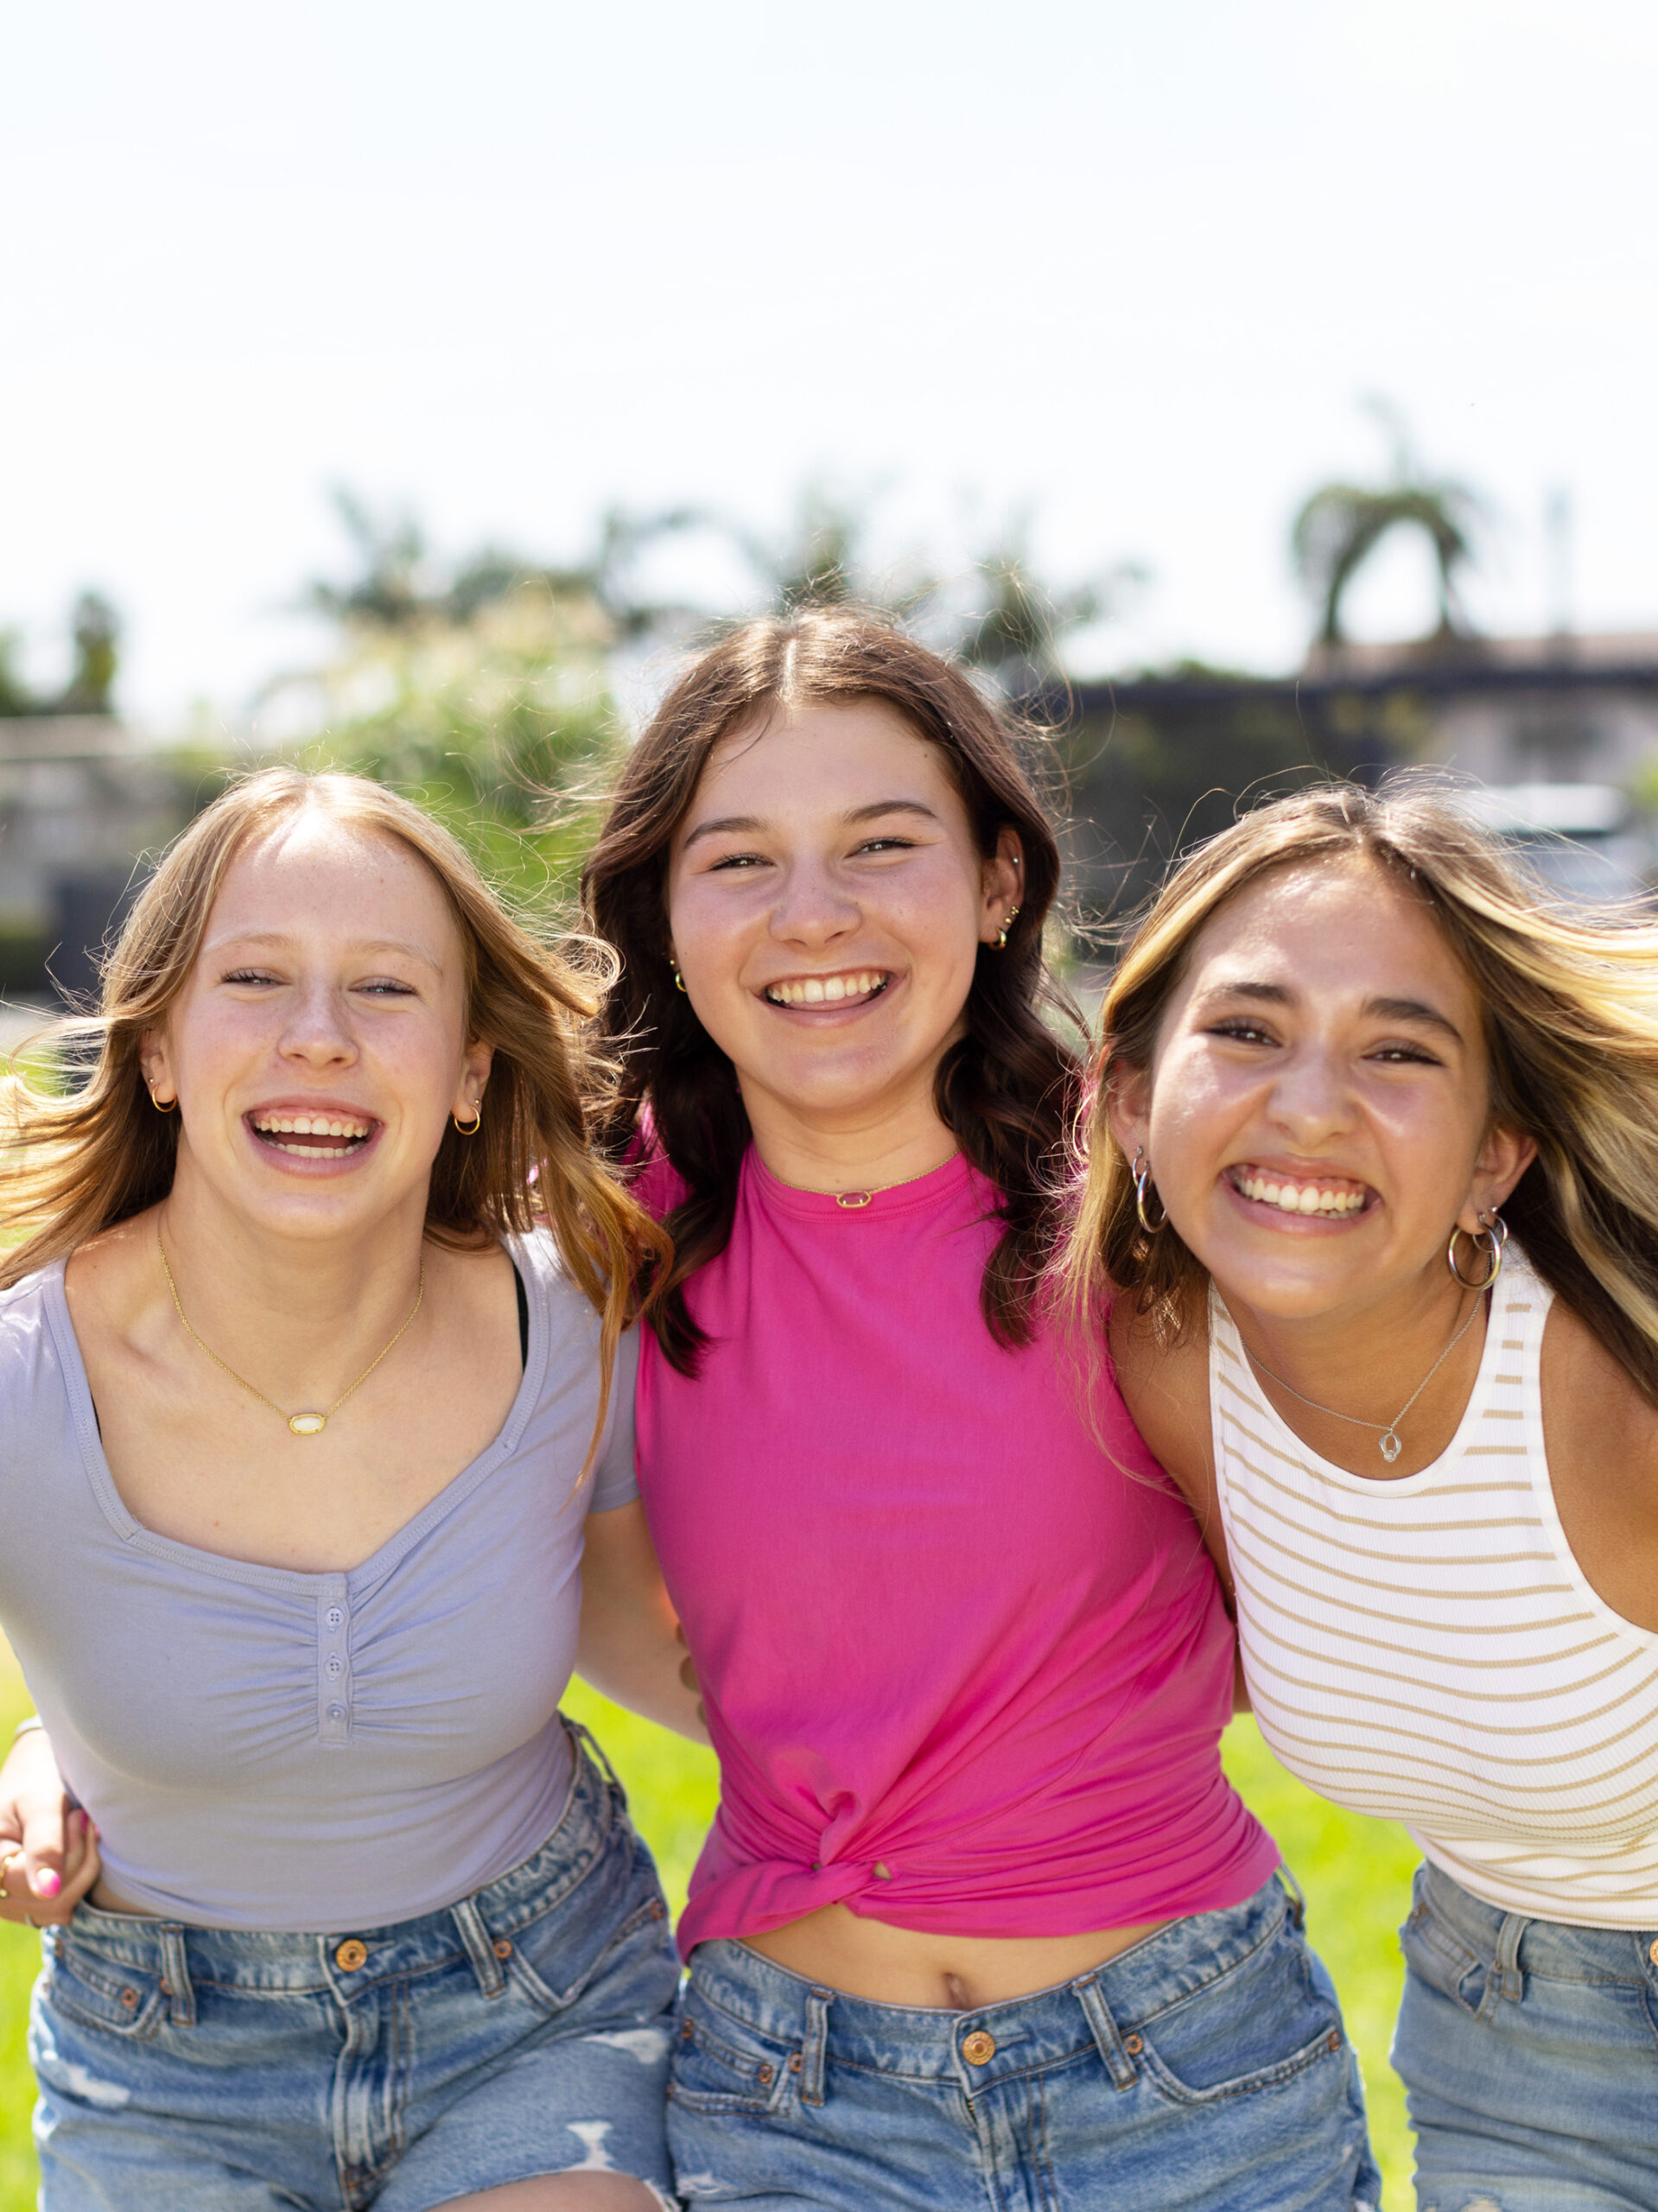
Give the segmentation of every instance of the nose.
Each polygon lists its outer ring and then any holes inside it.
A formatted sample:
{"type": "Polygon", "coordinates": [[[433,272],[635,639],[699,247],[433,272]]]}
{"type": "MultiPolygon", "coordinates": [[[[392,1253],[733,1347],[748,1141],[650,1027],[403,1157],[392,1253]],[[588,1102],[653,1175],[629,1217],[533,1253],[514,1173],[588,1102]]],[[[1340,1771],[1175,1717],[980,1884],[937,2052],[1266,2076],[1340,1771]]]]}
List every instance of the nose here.
{"type": "Polygon", "coordinates": [[[816,950],[833,944],[839,937],[856,932],[861,919],[861,908],[829,868],[815,861],[797,862],[786,871],[770,916],[770,931],[776,939],[806,949],[816,950]]]}
{"type": "Polygon", "coordinates": [[[1298,1149],[1312,1149],[1347,1130],[1353,1118],[1353,1095],[1344,1056],[1313,1039],[1299,1046],[1280,1069],[1273,1090],[1270,1109],[1273,1118],[1298,1149]]]}
{"type": "Polygon", "coordinates": [[[339,994],[323,977],[303,982],[290,1004],[278,1046],[283,1057],[314,1066],[337,1065],[355,1061],[359,1052],[339,994]]]}

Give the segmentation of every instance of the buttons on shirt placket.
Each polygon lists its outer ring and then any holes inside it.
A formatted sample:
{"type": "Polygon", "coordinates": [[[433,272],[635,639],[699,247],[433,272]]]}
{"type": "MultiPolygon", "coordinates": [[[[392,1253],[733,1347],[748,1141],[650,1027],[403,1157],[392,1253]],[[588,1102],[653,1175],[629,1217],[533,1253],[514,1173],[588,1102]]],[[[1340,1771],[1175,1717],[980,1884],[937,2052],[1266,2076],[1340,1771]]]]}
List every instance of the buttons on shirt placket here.
{"type": "Polygon", "coordinates": [[[346,1579],[343,1576],[326,1576],[318,1599],[318,1732],[322,1742],[342,1745],[348,1740],[351,1719],[350,1608],[346,1579]]]}

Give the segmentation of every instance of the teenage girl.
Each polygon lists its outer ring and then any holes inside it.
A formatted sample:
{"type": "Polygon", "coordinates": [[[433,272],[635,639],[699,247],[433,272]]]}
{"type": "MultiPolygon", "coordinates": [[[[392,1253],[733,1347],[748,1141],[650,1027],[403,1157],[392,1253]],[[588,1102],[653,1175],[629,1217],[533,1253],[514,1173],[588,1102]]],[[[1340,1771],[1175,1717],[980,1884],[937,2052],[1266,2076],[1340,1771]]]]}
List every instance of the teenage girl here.
{"type": "Polygon", "coordinates": [[[670,1591],[689,1632],[722,1772],[722,1799],[679,1933],[690,1972],[672,2059],[668,2126],[683,2196],[767,2212],[963,2205],[1347,2210],[1376,2198],[1356,2071],[1328,1978],[1307,1950],[1272,1846],[1223,1779],[1217,1743],[1232,1707],[1234,1635],[1187,1506],[1163,1484],[1108,1383],[1089,1420],[1034,1297],[1056,1228],[1051,1189],[1080,1082],[1077,1061],[1045,1023],[1042,934],[1059,874],[1056,842],[1000,716],[962,673],[887,626],[846,610],[749,624],[690,669],[635,747],[586,879],[594,921],[623,959],[607,1018],[624,1074],[612,1135],[643,1157],[638,1191],[668,1222],[675,1258],[657,1280],[638,1388],[640,1486],[670,1591]]]}
{"type": "Polygon", "coordinates": [[[1070,1280],[1085,1301],[1120,1285],[1109,1325],[1116,1374],[1142,1433],[1230,1551],[1248,1688],[1264,1734],[1287,1767],[1339,1803],[1407,1824],[1426,1855],[1403,1937],[1408,1974],[1394,2056],[1409,2091],[1423,2212],[1623,2212],[1658,2207],[1658,940],[1648,921],[1569,915],[1446,800],[1407,785],[1381,797],[1339,786],[1262,807],[1178,868],[1125,956],[1106,1001],[1094,1143],[1070,1280]]]}
{"type": "MultiPolygon", "coordinates": [[[[632,1482],[630,1281],[660,1236],[588,1155],[580,1101],[587,988],[510,919],[450,837],[416,809],[359,779],[271,770],[231,790],[183,833],[141,894],[109,966],[90,1080],[64,1096],[11,1086],[0,1175],[5,1254],[0,1306],[0,1611],[72,1788],[102,1834],[98,1886],[47,1940],[31,2030],[44,2212],[473,2205],[499,2212],[626,2212],[669,2202],[662,2095],[677,1972],[656,1874],[613,1784],[556,1711],[579,1649],[584,1672],[669,1722],[696,1727],[632,1482]]],[[[11,1913],[51,1913],[52,1875],[16,1842],[0,1853],[11,1913]]]]}

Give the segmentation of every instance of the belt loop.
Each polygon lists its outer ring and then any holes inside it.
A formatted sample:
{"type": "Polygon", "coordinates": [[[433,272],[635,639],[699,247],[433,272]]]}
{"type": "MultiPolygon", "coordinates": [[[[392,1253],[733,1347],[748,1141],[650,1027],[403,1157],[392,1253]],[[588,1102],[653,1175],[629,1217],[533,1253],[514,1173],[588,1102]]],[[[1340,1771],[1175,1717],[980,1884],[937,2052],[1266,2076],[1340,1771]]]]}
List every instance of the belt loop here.
{"type": "Polygon", "coordinates": [[[161,1956],[161,1982],[169,2001],[169,2022],[175,2026],[194,2026],[197,2017],[184,1933],[181,1925],[163,1923],[158,1929],[161,1956]]]}
{"type": "Polygon", "coordinates": [[[1296,1878],[1286,1866],[1280,1861],[1275,1871],[1279,1880],[1287,1895],[1289,1916],[1293,1928],[1299,1931],[1304,1929],[1306,1910],[1305,1896],[1296,1878]]]}
{"type": "Polygon", "coordinates": [[[1477,2017],[1483,2023],[1490,2021],[1501,1999],[1519,2003],[1523,1996],[1523,1976],[1518,1961],[1521,1941],[1530,1921],[1524,1916],[1511,1913],[1505,1916],[1499,1930],[1477,2017]]]}
{"type": "Polygon", "coordinates": [[[825,2080],[829,2015],[834,1992],[818,1986],[811,1990],[806,2000],[806,2031],[802,2050],[801,2101],[808,2106],[823,2107],[826,2098],[825,2080]]]}
{"type": "Polygon", "coordinates": [[[484,1998],[499,1999],[506,1987],[505,1975],[473,1897],[468,1896],[449,1908],[484,1998]]]}
{"type": "Polygon", "coordinates": [[[1117,2090],[1131,2088],[1136,2080],[1136,2068],[1125,2048],[1123,2039],[1096,1978],[1071,1984],[1087,2018],[1102,2060],[1117,2090]]]}

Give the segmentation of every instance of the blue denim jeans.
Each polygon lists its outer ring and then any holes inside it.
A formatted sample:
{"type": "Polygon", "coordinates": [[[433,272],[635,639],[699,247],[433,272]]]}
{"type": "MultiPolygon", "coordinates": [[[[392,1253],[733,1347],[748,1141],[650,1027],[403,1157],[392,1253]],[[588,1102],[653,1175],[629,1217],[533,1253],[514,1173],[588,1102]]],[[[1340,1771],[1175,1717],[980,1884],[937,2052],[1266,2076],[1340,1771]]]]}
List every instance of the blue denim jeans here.
{"type": "Polygon", "coordinates": [[[669,2130],[678,2190],[689,2205],[740,2205],[761,2212],[1355,2212],[1379,2202],[1379,2179],[1369,2152],[1359,2075],[1329,1978],[1303,1941],[1299,1909],[1275,1878],[1242,1905],[1177,1922],[1077,1980],[1026,1998],[960,2012],[886,2006],[818,1987],[732,1941],[700,1945],[693,1955],[670,2074],[669,2130]]]}
{"type": "Polygon", "coordinates": [[[1437,1867],[1419,1869],[1412,1911],[1401,1932],[1407,1976],[1393,2054],[1417,2134],[1417,2195],[1421,2212],[1658,2212],[1658,1929],[1604,1931],[1510,1915],[1480,1901],[1437,1867]]]}
{"type": "Polygon", "coordinates": [[[462,2194],[552,2171],[617,2171],[650,2181],[670,2205],[663,2101],[678,1973],[663,1897],[648,1852],[630,1827],[620,1789],[579,1751],[570,1793],[552,1836],[531,1859],[449,1909],[351,1936],[223,1931],[80,1909],[66,1929],[49,1931],[31,2019],[42,2212],[274,2212],[277,2207],[317,2212],[425,2212],[462,2194]]]}

